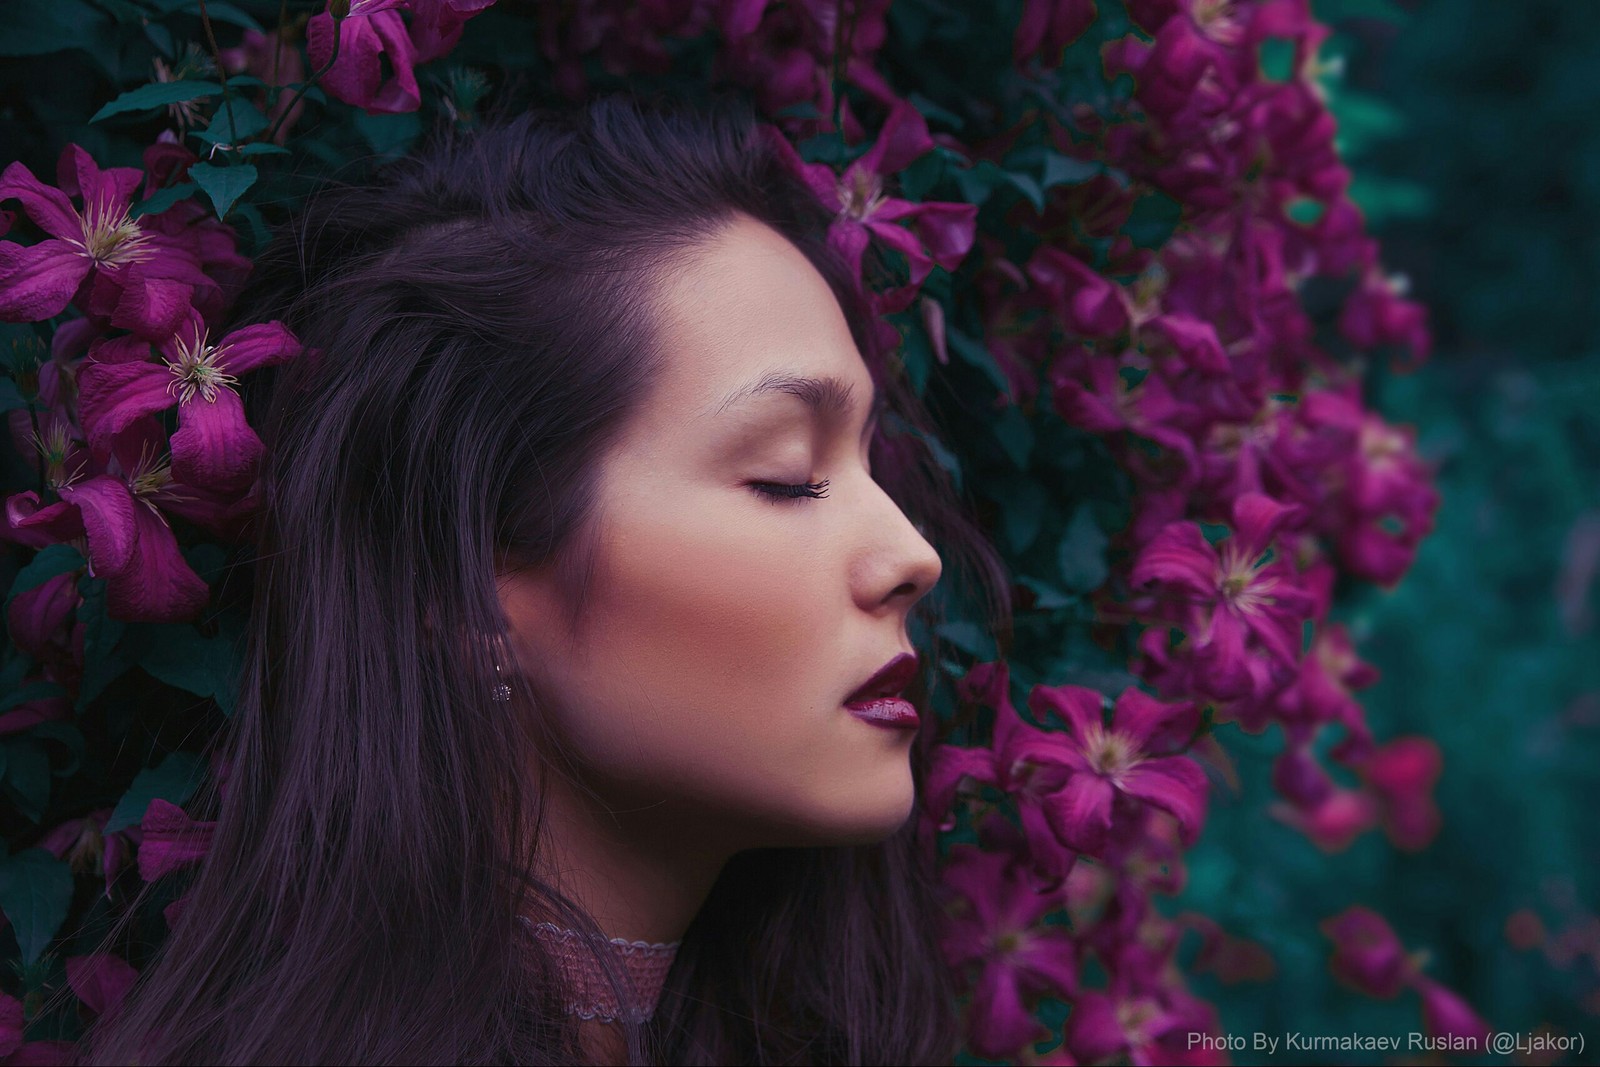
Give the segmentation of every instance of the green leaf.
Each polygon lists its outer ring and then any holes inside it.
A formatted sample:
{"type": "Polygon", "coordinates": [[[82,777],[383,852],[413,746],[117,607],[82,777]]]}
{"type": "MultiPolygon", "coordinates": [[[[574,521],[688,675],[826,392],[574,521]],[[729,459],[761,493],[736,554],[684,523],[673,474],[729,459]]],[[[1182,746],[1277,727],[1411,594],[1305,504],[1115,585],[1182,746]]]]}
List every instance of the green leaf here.
{"type": "Polygon", "coordinates": [[[69,864],[41,848],[28,848],[0,862],[0,908],[12,924],[26,965],[36,961],[65,920],[73,892],[73,878],[69,864]]]}
{"type": "Polygon", "coordinates": [[[112,833],[140,823],[152,799],[161,799],[180,806],[188,800],[200,783],[206,764],[199,756],[184,751],[176,751],[169,754],[157,767],[144,769],[136,777],[113,811],[104,828],[104,833],[112,833]]]}
{"type": "Polygon", "coordinates": [[[45,680],[41,680],[14,688],[0,697],[0,713],[11,710],[26,703],[64,695],[67,691],[61,683],[45,680]]]}
{"type": "Polygon", "coordinates": [[[985,346],[968,334],[947,325],[946,332],[947,349],[953,352],[965,362],[981,370],[994,385],[1001,395],[1009,395],[1010,383],[985,346]]]}
{"type": "Polygon", "coordinates": [[[123,93],[102,107],[91,117],[90,122],[98,122],[120,113],[164,107],[169,104],[218,95],[222,93],[222,85],[208,81],[184,81],[150,83],[123,93]]]}
{"type": "Polygon", "coordinates": [[[992,636],[975,623],[963,620],[955,620],[937,626],[935,632],[962,650],[982,660],[993,660],[996,655],[996,648],[992,636]]]}
{"type": "Polygon", "coordinates": [[[372,114],[358,110],[353,117],[354,124],[376,154],[385,157],[394,157],[403,155],[409,151],[422,130],[421,119],[416,112],[385,114],[372,114]]]}
{"type": "Polygon", "coordinates": [[[4,9],[4,32],[0,34],[0,55],[14,57],[46,54],[70,48],[83,47],[87,30],[105,31],[111,26],[103,13],[82,0],[7,0],[4,9]]]}
{"type": "MultiPolygon", "coordinates": [[[[265,32],[261,24],[247,12],[234,4],[223,2],[211,2],[206,5],[206,14],[213,20],[227,23],[260,33],[265,32]]],[[[199,0],[191,0],[184,9],[198,15],[200,9],[199,0]]]]}
{"type": "Polygon", "coordinates": [[[1105,555],[1108,539],[1093,516],[1092,509],[1087,505],[1080,505],[1076,510],[1059,547],[1058,560],[1064,584],[1070,591],[1087,592],[1100,586],[1106,579],[1108,571],[1105,555]]]}
{"type": "Polygon", "coordinates": [[[229,166],[219,166],[207,163],[195,163],[189,169],[189,175],[206,193],[213,203],[219,219],[224,219],[236,200],[256,182],[258,175],[256,168],[250,164],[237,164],[229,166]]]}
{"type": "Polygon", "coordinates": [[[242,155],[248,156],[272,154],[291,154],[290,150],[280,145],[268,142],[252,142],[237,147],[236,151],[242,155]]]}
{"type": "Polygon", "coordinates": [[[232,635],[221,635],[211,638],[204,637],[190,624],[174,623],[170,624],[150,624],[145,650],[138,660],[138,665],[158,680],[196,695],[216,699],[227,710],[231,710],[238,669],[232,635]]]}
{"type": "Polygon", "coordinates": [[[193,182],[182,182],[159,190],[143,200],[134,203],[130,211],[130,217],[137,218],[147,214],[159,214],[168,209],[178,202],[191,196],[199,190],[199,186],[193,182]]]}
{"type": "Polygon", "coordinates": [[[106,611],[106,579],[85,574],[79,579],[78,588],[83,600],[78,609],[78,619],[85,624],[84,649],[84,672],[74,710],[82,712],[108,683],[132,667],[135,657],[130,650],[117,647],[128,625],[124,622],[110,618],[106,611]]]}
{"type": "Polygon", "coordinates": [[[8,377],[0,377],[0,413],[6,412],[28,406],[28,400],[22,394],[15,381],[8,377]]]}
{"type": "Polygon", "coordinates": [[[1096,162],[1086,162],[1068,157],[1056,152],[1048,152],[1045,157],[1041,187],[1047,190],[1059,184],[1081,184],[1104,172],[1103,164],[1096,162]]]}
{"type": "Polygon", "coordinates": [[[1034,431],[1026,415],[1018,408],[1013,405],[1003,409],[993,428],[994,436],[1019,469],[1027,469],[1035,439],[1034,431]]]}
{"type": "Polygon", "coordinates": [[[0,788],[22,814],[36,824],[41,822],[49,802],[51,779],[48,753],[38,741],[23,737],[8,739],[5,743],[7,767],[0,788]]]}
{"type": "Polygon", "coordinates": [[[1120,232],[1127,236],[1138,246],[1144,248],[1159,248],[1167,242],[1181,219],[1182,205],[1171,197],[1159,192],[1150,191],[1135,201],[1128,218],[1120,232]]]}
{"type": "Polygon", "coordinates": [[[269,123],[265,116],[255,105],[235,95],[218,107],[208,126],[202,130],[192,131],[192,135],[210,144],[236,145],[265,130],[269,123]]]}

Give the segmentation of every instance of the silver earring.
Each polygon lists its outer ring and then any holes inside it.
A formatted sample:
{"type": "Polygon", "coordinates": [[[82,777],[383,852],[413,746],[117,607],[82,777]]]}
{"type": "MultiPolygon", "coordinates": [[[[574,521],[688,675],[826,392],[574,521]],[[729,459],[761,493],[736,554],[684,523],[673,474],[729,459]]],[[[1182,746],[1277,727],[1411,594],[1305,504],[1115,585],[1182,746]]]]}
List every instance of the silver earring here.
{"type": "MultiPolygon", "coordinates": [[[[511,690],[509,684],[501,682],[493,687],[491,699],[498,702],[505,702],[511,700],[511,690]]],[[[495,667],[498,678],[500,674],[500,666],[496,662],[495,667]]]]}

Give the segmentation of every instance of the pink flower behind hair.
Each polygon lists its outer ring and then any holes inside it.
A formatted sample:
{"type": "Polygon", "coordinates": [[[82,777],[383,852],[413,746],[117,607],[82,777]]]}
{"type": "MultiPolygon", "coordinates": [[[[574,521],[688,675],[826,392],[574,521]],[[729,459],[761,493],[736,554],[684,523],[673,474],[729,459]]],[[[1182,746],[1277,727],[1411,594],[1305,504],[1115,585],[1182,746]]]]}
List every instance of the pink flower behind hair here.
{"type": "Polygon", "coordinates": [[[138,865],[141,877],[148,882],[201,861],[209,852],[216,822],[192,820],[181,807],[159,798],[151,799],[141,824],[144,836],[139,850],[138,865]]]}
{"type": "Polygon", "coordinates": [[[311,18],[306,29],[308,57],[314,69],[320,70],[333,59],[333,65],[319,83],[331,96],[370,112],[395,113],[416,111],[420,105],[420,94],[413,68],[418,61],[416,48],[400,13],[406,0],[354,0],[338,28],[338,50],[334,52],[334,18],[325,12],[311,18]],[[384,77],[384,60],[388,61],[391,75],[384,77]]]}

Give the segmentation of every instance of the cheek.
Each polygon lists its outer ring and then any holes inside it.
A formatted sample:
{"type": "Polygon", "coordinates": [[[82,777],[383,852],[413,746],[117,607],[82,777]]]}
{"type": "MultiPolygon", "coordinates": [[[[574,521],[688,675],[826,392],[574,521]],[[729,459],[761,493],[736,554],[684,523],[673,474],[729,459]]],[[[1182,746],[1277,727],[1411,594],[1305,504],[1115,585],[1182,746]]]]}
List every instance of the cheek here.
{"type": "Polygon", "coordinates": [[[669,803],[754,829],[783,823],[789,838],[825,823],[822,839],[875,838],[904,819],[910,802],[908,741],[898,734],[854,721],[837,705],[857,660],[843,642],[851,610],[842,561],[828,558],[826,539],[804,537],[811,525],[731,507],[719,515],[703,510],[649,518],[637,511],[605,536],[580,634],[580,658],[564,669],[563,704],[572,709],[566,729],[593,772],[641,803],[669,803]]]}

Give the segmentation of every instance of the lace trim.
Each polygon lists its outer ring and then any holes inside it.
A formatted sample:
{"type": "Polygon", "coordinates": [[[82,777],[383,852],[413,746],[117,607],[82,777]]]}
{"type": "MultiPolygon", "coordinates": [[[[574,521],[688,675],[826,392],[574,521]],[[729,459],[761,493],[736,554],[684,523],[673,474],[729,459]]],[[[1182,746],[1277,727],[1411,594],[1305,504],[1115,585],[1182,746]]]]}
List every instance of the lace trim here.
{"type": "MultiPolygon", "coordinates": [[[[584,935],[549,922],[535,922],[525,915],[518,918],[538,938],[549,946],[562,967],[569,986],[570,995],[563,1006],[567,1012],[587,1020],[615,1021],[623,1015],[596,958],[582,947],[584,935]]],[[[620,959],[625,978],[630,984],[634,996],[628,1015],[641,1023],[652,1017],[662,988],[681,941],[661,942],[608,938],[607,943],[620,959]]]]}

